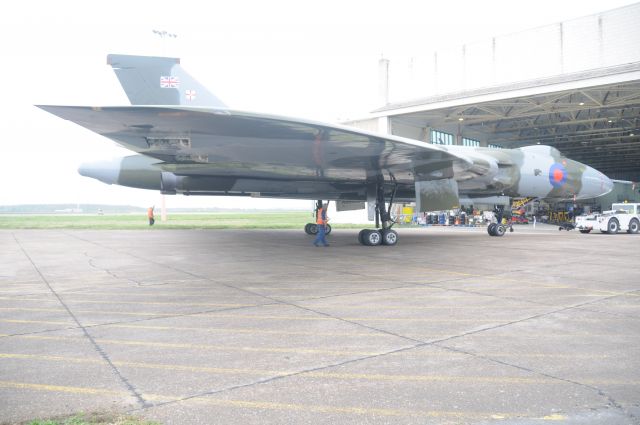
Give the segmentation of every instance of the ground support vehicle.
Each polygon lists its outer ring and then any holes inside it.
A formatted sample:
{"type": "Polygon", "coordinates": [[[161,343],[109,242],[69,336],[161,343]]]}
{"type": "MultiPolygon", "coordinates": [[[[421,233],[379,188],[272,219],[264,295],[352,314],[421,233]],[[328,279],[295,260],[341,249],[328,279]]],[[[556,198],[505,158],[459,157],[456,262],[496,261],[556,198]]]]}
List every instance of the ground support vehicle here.
{"type": "Polygon", "coordinates": [[[636,234],[640,231],[640,203],[622,203],[618,204],[613,204],[611,210],[600,213],[577,216],[575,227],[582,233],[588,233],[594,230],[598,230],[603,233],[615,234],[621,231],[626,231],[627,233],[636,234]]]}

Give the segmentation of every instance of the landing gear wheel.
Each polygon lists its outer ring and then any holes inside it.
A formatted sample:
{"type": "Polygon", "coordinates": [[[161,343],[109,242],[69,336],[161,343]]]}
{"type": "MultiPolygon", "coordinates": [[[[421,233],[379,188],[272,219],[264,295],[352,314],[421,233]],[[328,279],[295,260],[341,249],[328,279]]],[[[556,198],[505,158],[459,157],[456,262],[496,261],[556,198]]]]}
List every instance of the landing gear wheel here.
{"type": "Polygon", "coordinates": [[[318,229],[317,224],[311,223],[309,225],[309,229],[310,235],[317,235],[318,231],[318,229]]]}
{"type": "Polygon", "coordinates": [[[381,233],[377,230],[372,230],[366,229],[362,237],[364,244],[364,245],[371,246],[377,246],[381,244],[382,242],[382,237],[381,233]]]}
{"type": "Polygon", "coordinates": [[[397,244],[398,238],[397,232],[391,229],[387,229],[382,231],[382,243],[383,245],[392,246],[397,244]]]}
{"type": "Polygon", "coordinates": [[[581,233],[586,234],[590,233],[591,229],[586,229],[582,230],[583,229],[579,230],[580,232],[581,233]]]}
{"type": "Polygon", "coordinates": [[[496,236],[494,232],[497,225],[496,223],[491,223],[487,228],[488,234],[491,236],[496,236]]]}
{"type": "Polygon", "coordinates": [[[639,220],[634,218],[634,219],[631,220],[629,224],[629,228],[627,231],[628,233],[633,234],[637,234],[640,230],[640,222],[639,220]]]}
{"type": "Polygon", "coordinates": [[[365,245],[364,239],[364,235],[366,231],[367,233],[367,229],[364,229],[360,231],[358,235],[358,240],[361,245],[365,245]]]}
{"type": "Polygon", "coordinates": [[[330,234],[332,229],[331,226],[332,225],[326,224],[325,229],[325,235],[329,235],[330,234]]]}
{"type": "Polygon", "coordinates": [[[504,225],[500,224],[498,224],[494,229],[494,236],[500,237],[504,235],[506,231],[506,227],[504,225]]]}
{"type": "Polygon", "coordinates": [[[616,234],[619,230],[620,226],[618,220],[615,218],[613,218],[609,220],[607,227],[607,233],[610,234],[616,234]]]}
{"type": "Polygon", "coordinates": [[[305,233],[309,235],[312,235],[310,228],[312,224],[313,223],[307,223],[304,228],[305,233]]]}

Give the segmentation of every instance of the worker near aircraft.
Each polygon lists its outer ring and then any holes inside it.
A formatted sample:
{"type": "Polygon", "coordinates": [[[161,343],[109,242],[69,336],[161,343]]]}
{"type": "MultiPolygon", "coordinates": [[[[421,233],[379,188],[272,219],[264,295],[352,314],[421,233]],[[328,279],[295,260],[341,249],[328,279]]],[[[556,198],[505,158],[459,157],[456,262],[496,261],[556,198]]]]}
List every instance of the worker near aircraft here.
{"type": "Polygon", "coordinates": [[[321,243],[324,247],[329,246],[326,240],[325,235],[326,237],[326,226],[328,219],[327,214],[328,204],[326,203],[321,205],[323,206],[317,211],[317,217],[316,221],[317,227],[317,234],[314,244],[317,248],[321,243]]]}
{"type": "Polygon", "coordinates": [[[147,213],[148,218],[149,222],[149,226],[153,226],[154,222],[155,224],[154,211],[154,206],[148,208],[147,213]]]}

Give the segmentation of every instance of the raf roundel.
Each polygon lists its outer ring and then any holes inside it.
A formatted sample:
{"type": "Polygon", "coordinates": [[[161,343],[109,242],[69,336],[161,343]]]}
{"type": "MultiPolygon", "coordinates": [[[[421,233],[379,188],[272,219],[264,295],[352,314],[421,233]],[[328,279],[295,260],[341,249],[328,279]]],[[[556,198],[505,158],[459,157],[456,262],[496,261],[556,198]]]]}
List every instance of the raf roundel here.
{"type": "Polygon", "coordinates": [[[556,163],[550,167],[549,172],[549,180],[551,184],[554,188],[558,188],[563,186],[567,179],[567,173],[565,168],[562,164],[556,163]]]}

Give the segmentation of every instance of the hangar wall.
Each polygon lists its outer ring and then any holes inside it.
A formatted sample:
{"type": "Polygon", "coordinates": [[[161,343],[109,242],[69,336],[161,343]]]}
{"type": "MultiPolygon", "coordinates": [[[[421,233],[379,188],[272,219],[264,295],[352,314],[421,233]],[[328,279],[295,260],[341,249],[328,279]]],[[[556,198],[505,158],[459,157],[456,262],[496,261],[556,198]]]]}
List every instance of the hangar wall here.
{"type": "Polygon", "coordinates": [[[421,54],[404,61],[391,60],[389,73],[390,85],[389,101],[393,103],[440,94],[469,90],[595,69],[600,69],[640,61],[640,2],[625,7],[516,33],[491,38],[483,41],[421,54]]]}

